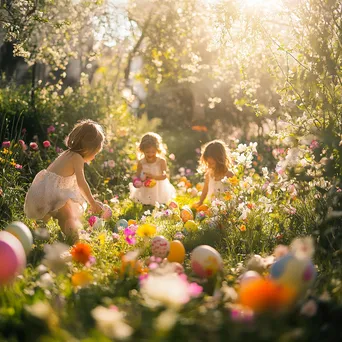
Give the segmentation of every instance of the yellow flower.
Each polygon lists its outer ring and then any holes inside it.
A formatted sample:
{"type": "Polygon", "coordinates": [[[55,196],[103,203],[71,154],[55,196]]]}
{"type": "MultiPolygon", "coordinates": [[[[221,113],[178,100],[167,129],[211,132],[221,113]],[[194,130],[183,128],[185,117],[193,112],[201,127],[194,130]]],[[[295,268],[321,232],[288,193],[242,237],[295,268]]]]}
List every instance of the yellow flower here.
{"type": "Polygon", "coordinates": [[[135,165],[132,165],[131,169],[132,171],[136,171],[137,169],[137,164],[133,164],[135,165]]]}
{"type": "Polygon", "coordinates": [[[73,286],[84,286],[89,284],[93,279],[93,277],[89,272],[85,271],[81,271],[77,273],[75,273],[72,277],[72,282],[73,286]]]}
{"type": "Polygon", "coordinates": [[[6,162],[4,161],[6,160],[0,157],[0,162],[2,163],[6,162]]]}
{"type": "Polygon", "coordinates": [[[228,182],[232,185],[237,185],[239,182],[238,178],[235,176],[228,178],[228,182]]]}
{"type": "Polygon", "coordinates": [[[104,184],[108,184],[110,180],[110,178],[106,178],[104,181],[104,184]]]}
{"type": "Polygon", "coordinates": [[[98,235],[99,242],[101,246],[104,245],[105,241],[106,235],[105,233],[102,233],[98,235]]]}
{"type": "Polygon", "coordinates": [[[151,237],[151,236],[155,235],[156,231],[156,226],[151,224],[142,224],[144,225],[139,226],[137,230],[137,234],[142,237],[151,237]]]}

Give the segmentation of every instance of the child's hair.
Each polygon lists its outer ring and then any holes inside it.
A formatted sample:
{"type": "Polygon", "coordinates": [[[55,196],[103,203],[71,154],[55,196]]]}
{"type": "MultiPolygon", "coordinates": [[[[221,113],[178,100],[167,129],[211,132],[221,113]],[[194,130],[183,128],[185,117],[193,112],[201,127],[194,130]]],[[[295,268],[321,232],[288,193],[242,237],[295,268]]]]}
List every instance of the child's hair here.
{"type": "Polygon", "coordinates": [[[209,141],[202,149],[202,154],[200,159],[200,163],[203,169],[208,167],[207,162],[208,158],[214,159],[216,163],[215,172],[221,174],[226,174],[232,164],[230,154],[228,148],[224,142],[220,140],[209,141]]]}
{"type": "Polygon", "coordinates": [[[147,148],[151,147],[155,147],[157,151],[157,153],[161,156],[165,156],[166,154],[166,149],[164,145],[163,144],[161,136],[159,134],[152,132],[148,132],[142,137],[138,147],[139,150],[142,154],[147,148]]]}
{"type": "Polygon", "coordinates": [[[105,136],[102,127],[97,123],[91,120],[87,119],[88,120],[83,120],[77,123],[69,134],[65,140],[66,146],[72,151],[80,154],[83,158],[97,152],[102,149],[103,144],[105,140],[105,136]]]}

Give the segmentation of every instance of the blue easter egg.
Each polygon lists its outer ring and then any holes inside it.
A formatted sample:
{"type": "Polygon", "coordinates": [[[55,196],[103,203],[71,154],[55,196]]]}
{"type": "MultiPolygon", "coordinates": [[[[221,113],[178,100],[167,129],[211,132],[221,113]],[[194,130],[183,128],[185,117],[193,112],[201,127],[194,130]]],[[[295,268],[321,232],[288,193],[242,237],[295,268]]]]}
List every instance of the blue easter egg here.
{"type": "Polygon", "coordinates": [[[271,268],[270,273],[271,278],[272,278],[280,284],[293,287],[296,289],[299,295],[303,294],[312,284],[316,277],[316,271],[314,266],[312,262],[309,258],[296,258],[293,254],[289,253],[274,263],[271,268]]]}
{"type": "Polygon", "coordinates": [[[120,229],[124,229],[124,228],[128,227],[128,223],[127,220],[123,219],[119,219],[121,220],[117,221],[116,226],[116,228],[120,230],[120,229]]]}

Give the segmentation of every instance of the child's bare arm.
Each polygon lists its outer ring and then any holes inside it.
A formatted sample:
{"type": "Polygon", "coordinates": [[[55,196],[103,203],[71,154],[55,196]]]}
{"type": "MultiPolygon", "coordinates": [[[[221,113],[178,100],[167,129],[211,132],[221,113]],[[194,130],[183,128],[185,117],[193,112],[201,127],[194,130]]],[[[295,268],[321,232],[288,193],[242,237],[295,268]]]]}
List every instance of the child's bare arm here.
{"type": "Polygon", "coordinates": [[[209,173],[207,172],[205,176],[205,181],[204,185],[200,199],[200,201],[196,204],[200,205],[203,204],[203,203],[206,198],[208,192],[209,180],[209,173]]]}
{"type": "Polygon", "coordinates": [[[85,178],[84,173],[84,162],[83,158],[79,155],[74,154],[76,155],[73,158],[73,164],[75,172],[77,183],[80,190],[82,194],[90,205],[93,212],[100,212],[102,209],[101,205],[96,201],[95,200],[92,194],[89,186],[85,178]]]}
{"type": "Polygon", "coordinates": [[[137,177],[139,178],[141,175],[142,169],[142,165],[140,160],[139,160],[137,165],[137,169],[136,176],[137,177]]]}

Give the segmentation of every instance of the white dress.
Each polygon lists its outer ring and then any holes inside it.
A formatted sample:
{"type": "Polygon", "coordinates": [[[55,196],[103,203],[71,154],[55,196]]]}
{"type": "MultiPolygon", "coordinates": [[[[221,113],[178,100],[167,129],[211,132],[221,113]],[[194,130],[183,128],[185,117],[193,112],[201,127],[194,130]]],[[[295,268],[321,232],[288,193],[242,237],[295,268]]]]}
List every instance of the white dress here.
{"type": "Polygon", "coordinates": [[[208,198],[210,201],[215,198],[220,198],[225,192],[227,190],[224,184],[221,180],[217,181],[213,176],[209,175],[208,194],[208,198]]]}
{"type": "Polygon", "coordinates": [[[27,217],[33,219],[43,219],[48,214],[54,214],[68,202],[72,207],[73,213],[78,216],[82,214],[83,210],[86,206],[86,203],[78,187],[75,174],[67,177],[63,177],[46,170],[41,170],[35,177],[26,195],[24,207],[24,211],[27,217]]]}
{"type": "MultiPolygon", "coordinates": [[[[164,180],[156,180],[156,184],[153,188],[148,188],[143,186],[140,188],[135,188],[132,183],[129,184],[130,190],[130,198],[135,202],[141,203],[147,205],[153,205],[157,202],[161,204],[165,204],[177,195],[174,187],[170,182],[168,178],[164,180]]],[[[158,158],[156,162],[152,163],[148,163],[144,157],[141,161],[142,167],[142,172],[160,176],[162,175],[161,161],[162,160],[158,158]]]]}

